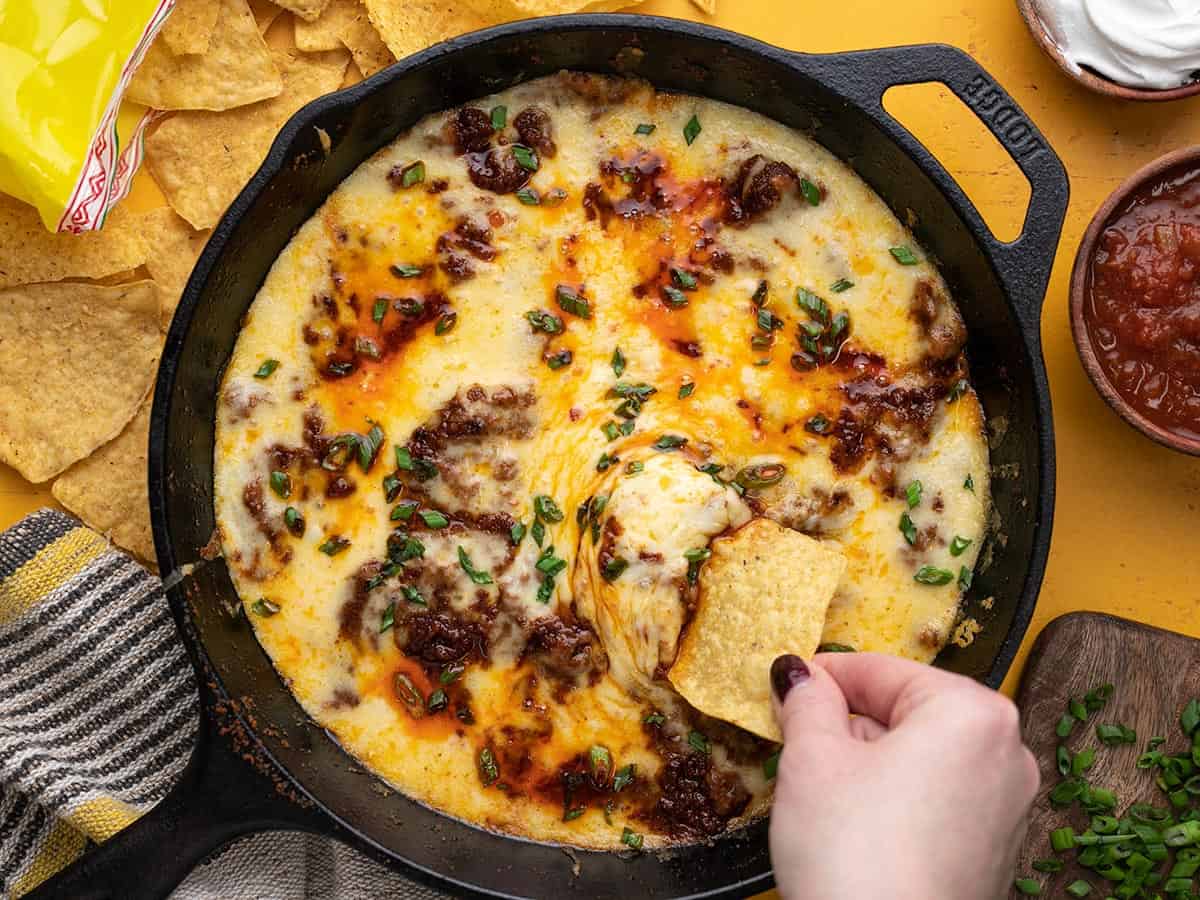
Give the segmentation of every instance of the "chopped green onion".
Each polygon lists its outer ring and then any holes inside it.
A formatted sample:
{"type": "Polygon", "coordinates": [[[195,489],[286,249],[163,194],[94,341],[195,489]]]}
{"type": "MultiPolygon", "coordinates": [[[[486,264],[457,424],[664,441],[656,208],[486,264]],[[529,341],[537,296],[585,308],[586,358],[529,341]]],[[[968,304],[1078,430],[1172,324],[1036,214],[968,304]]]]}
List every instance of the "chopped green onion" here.
{"type": "Polygon", "coordinates": [[[634,133],[636,135],[650,135],[655,131],[656,125],[648,123],[643,123],[636,126],[634,133]]]}
{"type": "Polygon", "coordinates": [[[275,470],[271,472],[269,479],[271,490],[282,499],[289,499],[291,492],[291,480],[288,474],[284,472],[275,470]]]}
{"type": "Polygon", "coordinates": [[[903,512],[900,518],[899,529],[902,534],[909,545],[915,545],[917,540],[917,531],[916,527],[908,513],[909,512],[903,512]]]}
{"type": "Polygon", "coordinates": [[[485,747],[480,751],[478,759],[478,770],[482,781],[485,787],[493,784],[499,779],[499,769],[494,754],[490,748],[485,747]]]}
{"type": "Polygon", "coordinates": [[[682,448],[687,444],[688,439],[682,436],[669,434],[664,434],[652,445],[654,449],[661,451],[670,451],[682,448]]]}
{"type": "Polygon", "coordinates": [[[805,426],[805,430],[818,435],[823,435],[828,433],[831,424],[829,420],[825,415],[818,413],[807,420],[805,426]]]}
{"type": "Polygon", "coordinates": [[[668,307],[675,309],[686,307],[689,303],[688,297],[680,290],[672,285],[665,285],[662,289],[664,301],[668,307]]]}
{"type": "Polygon", "coordinates": [[[524,314],[534,332],[541,331],[552,335],[561,333],[565,328],[562,319],[548,312],[540,310],[530,310],[524,314]]]}
{"type": "Polygon", "coordinates": [[[1035,880],[1028,878],[1019,878],[1014,881],[1014,888],[1021,894],[1025,896],[1040,896],[1042,892],[1041,885],[1035,880]]]}
{"type": "Polygon", "coordinates": [[[962,397],[969,387],[969,385],[966,379],[958,379],[952,386],[947,396],[947,403],[953,403],[962,397]]]}
{"type": "Polygon", "coordinates": [[[1062,870],[1064,866],[1062,862],[1057,859],[1050,858],[1036,860],[1032,862],[1031,867],[1036,871],[1044,873],[1056,873],[1062,870]]]}
{"type": "Polygon", "coordinates": [[[958,586],[964,591],[969,590],[973,581],[973,570],[969,569],[965,566],[961,566],[958,578],[958,586]]]}
{"type": "Polygon", "coordinates": [[[540,518],[535,518],[534,522],[530,530],[531,536],[538,547],[542,547],[545,537],[545,528],[543,523],[540,518]]]}
{"type": "Polygon", "coordinates": [[[505,128],[507,121],[507,107],[503,105],[496,105],[490,112],[490,119],[492,126],[495,130],[501,130],[505,128]]]}
{"type": "Polygon", "coordinates": [[[400,585],[400,589],[406,601],[417,606],[427,607],[427,603],[424,597],[416,587],[411,585],[400,585]]]}
{"type": "Polygon", "coordinates": [[[608,582],[613,582],[628,568],[629,562],[621,557],[612,557],[603,564],[601,571],[602,577],[608,582]]]}
{"type": "Polygon", "coordinates": [[[801,178],[800,183],[800,189],[806,201],[814,207],[819,205],[821,201],[821,191],[817,186],[806,178],[801,178]]]}
{"type": "Polygon", "coordinates": [[[460,679],[466,668],[465,663],[459,662],[448,664],[439,675],[439,683],[444,686],[448,686],[460,679]]]}
{"type": "Polygon", "coordinates": [[[665,716],[657,712],[652,712],[645,717],[643,721],[646,725],[657,726],[662,725],[666,720],[665,716]]]}
{"type": "Polygon", "coordinates": [[[282,610],[280,606],[267,598],[263,597],[255,601],[251,606],[252,611],[256,614],[263,617],[268,617],[273,616],[282,610]]]}
{"type": "Polygon", "coordinates": [[[449,523],[448,518],[441,512],[434,510],[422,510],[419,514],[426,526],[433,529],[439,529],[447,527],[449,523]]]}
{"type": "Polygon", "coordinates": [[[1092,887],[1089,883],[1083,880],[1076,880],[1065,888],[1066,892],[1072,897],[1077,898],[1082,898],[1091,893],[1092,887]]]}
{"type": "Polygon", "coordinates": [[[531,172],[538,171],[539,164],[537,156],[532,149],[520,144],[513,144],[511,147],[513,156],[521,167],[531,172]]]}
{"type": "Polygon", "coordinates": [[[824,323],[829,323],[830,313],[828,305],[823,299],[814,293],[804,288],[798,288],[796,294],[796,302],[803,309],[815,320],[824,323]]]}
{"type": "Polygon", "coordinates": [[[678,394],[678,399],[685,399],[691,396],[695,389],[695,383],[690,381],[682,384],[679,389],[678,394]]]}
{"type": "Polygon", "coordinates": [[[643,846],[644,840],[642,835],[633,831],[626,826],[623,830],[621,838],[622,843],[628,846],[634,850],[641,850],[643,846]]]}
{"type": "Polygon", "coordinates": [[[424,270],[422,266],[418,266],[409,264],[393,264],[390,268],[391,273],[399,278],[406,279],[418,277],[422,275],[424,270]]]}
{"type": "Polygon", "coordinates": [[[695,290],[697,286],[697,281],[693,274],[685,270],[672,267],[670,272],[673,283],[679,288],[683,290],[695,290]]]}
{"type": "Polygon", "coordinates": [[[1095,750],[1091,748],[1087,748],[1074,756],[1071,763],[1071,773],[1076,776],[1080,776],[1092,767],[1095,757],[1095,750]]]}
{"type": "Polygon", "coordinates": [[[770,487],[782,481],[786,473],[786,467],[781,463],[771,462],[754,464],[741,468],[734,478],[734,483],[746,489],[754,490],[770,487]]]}
{"type": "Polygon", "coordinates": [[[618,793],[634,781],[636,774],[636,763],[630,763],[620,769],[615,773],[612,784],[612,789],[614,793],[618,793]]]}
{"type": "Polygon", "coordinates": [[[291,534],[297,537],[303,536],[306,525],[304,517],[296,508],[290,506],[285,509],[284,516],[285,524],[291,534]]]}
{"type": "Polygon", "coordinates": [[[394,627],[395,607],[395,602],[388,605],[382,613],[379,633],[383,633],[394,627]]]}
{"type": "Polygon", "coordinates": [[[520,203],[529,206],[535,206],[540,204],[540,198],[537,192],[532,188],[528,186],[519,189],[515,192],[515,196],[520,203]]]}
{"type": "Polygon", "coordinates": [[[685,125],[683,129],[683,135],[688,146],[692,145],[695,140],[702,130],[702,127],[696,115],[693,115],[685,125]]]}
{"type": "Polygon", "coordinates": [[[1068,703],[1068,711],[1077,719],[1082,722],[1087,720],[1088,716],[1088,712],[1084,704],[1076,699],[1071,698],[1068,703]]]}
{"type": "Polygon", "coordinates": [[[552,523],[557,523],[563,521],[564,515],[562,511],[553,499],[547,495],[539,494],[534,497],[533,502],[534,509],[536,516],[544,522],[552,523]]]}
{"type": "Polygon", "coordinates": [[[1071,849],[1075,847],[1075,833],[1073,829],[1069,827],[1065,827],[1054,830],[1050,833],[1051,848],[1057,852],[1062,852],[1071,849]]]}
{"type": "Polygon", "coordinates": [[[963,487],[969,491],[974,492],[975,487],[972,475],[968,474],[964,481],[963,487]]]}
{"type": "Polygon", "coordinates": [[[589,767],[593,783],[597,786],[602,788],[608,786],[613,774],[613,762],[611,752],[605,747],[601,745],[593,745],[589,750],[589,767]]]}
{"type": "Polygon", "coordinates": [[[949,548],[952,556],[959,556],[974,542],[970,539],[964,538],[960,536],[955,536],[952,540],[949,548]]]}
{"type": "Polygon", "coordinates": [[[928,565],[924,565],[914,574],[914,580],[919,583],[932,586],[938,586],[947,584],[954,580],[954,573],[948,570],[928,565]]]}
{"type": "Polygon", "coordinates": [[[597,463],[596,468],[597,472],[603,472],[619,461],[619,457],[606,453],[602,453],[597,463]]]}
{"type": "Polygon", "coordinates": [[[1099,740],[1107,746],[1113,746],[1125,743],[1134,743],[1136,739],[1136,733],[1124,725],[1098,724],[1096,728],[1096,733],[1099,740]]]}
{"type": "Polygon", "coordinates": [[[372,312],[372,319],[377,325],[383,322],[388,306],[388,299],[384,297],[379,297],[374,302],[372,312]]]}
{"type": "Polygon", "coordinates": [[[616,377],[620,378],[626,370],[626,360],[618,345],[614,350],[611,359],[611,366],[616,377]]]}
{"type": "Polygon", "coordinates": [[[426,172],[424,162],[419,160],[404,167],[401,171],[401,186],[407,188],[424,181],[426,172]]]}
{"type": "Polygon", "coordinates": [[[628,463],[625,469],[627,476],[632,476],[644,471],[644,463],[635,460],[628,463]]]}
{"type": "Polygon", "coordinates": [[[906,246],[899,246],[890,248],[891,255],[900,263],[907,266],[916,265],[919,261],[912,249],[906,246]]]}
{"type": "Polygon", "coordinates": [[[460,544],[458,547],[458,559],[463,570],[468,576],[472,582],[478,585],[485,585],[492,584],[493,580],[490,574],[485,571],[475,569],[465,549],[460,544]]]}
{"type": "Polygon", "coordinates": [[[275,372],[280,364],[279,360],[273,359],[267,359],[261,363],[259,367],[254,374],[254,378],[265,379],[275,372]]]}
{"type": "Polygon", "coordinates": [[[833,283],[830,287],[830,291],[836,293],[841,293],[853,287],[854,283],[844,278],[841,278],[833,283]]]}
{"type": "Polygon", "coordinates": [[[436,336],[442,336],[452,331],[456,324],[458,316],[456,311],[450,311],[441,315],[437,320],[435,324],[434,332],[436,336]]]}
{"type": "Polygon", "coordinates": [[[393,521],[408,521],[419,505],[417,501],[411,500],[401,500],[392,511],[390,518],[393,521]]]}
{"type": "Polygon", "coordinates": [[[706,735],[696,730],[691,730],[687,737],[688,744],[695,750],[700,753],[709,754],[711,751],[710,742],[706,735]]]}
{"type": "Polygon", "coordinates": [[[437,712],[446,708],[449,702],[447,694],[442,688],[438,688],[429,695],[426,705],[429,712],[437,712]]]}
{"type": "Polygon", "coordinates": [[[817,653],[853,653],[858,651],[852,646],[834,642],[818,644],[817,653]]]}
{"type": "Polygon", "coordinates": [[[906,499],[909,509],[914,509],[920,504],[923,491],[922,481],[914,480],[908,484],[905,490],[906,499]]]}
{"type": "Polygon", "coordinates": [[[573,359],[572,351],[567,349],[563,349],[545,358],[546,364],[553,372],[570,365],[573,359]]]}
{"type": "Polygon", "coordinates": [[[556,301],[559,307],[565,311],[580,318],[587,319],[591,318],[590,302],[580,294],[566,285],[559,284],[556,288],[556,301]]]}
{"type": "Polygon", "coordinates": [[[318,546],[318,551],[331,557],[337,555],[350,546],[350,541],[339,536],[331,536],[318,546]]]}
{"type": "Polygon", "coordinates": [[[1200,725],[1200,701],[1192,698],[1185,706],[1180,717],[1180,722],[1182,729],[1187,736],[1192,736],[1200,725]]]}

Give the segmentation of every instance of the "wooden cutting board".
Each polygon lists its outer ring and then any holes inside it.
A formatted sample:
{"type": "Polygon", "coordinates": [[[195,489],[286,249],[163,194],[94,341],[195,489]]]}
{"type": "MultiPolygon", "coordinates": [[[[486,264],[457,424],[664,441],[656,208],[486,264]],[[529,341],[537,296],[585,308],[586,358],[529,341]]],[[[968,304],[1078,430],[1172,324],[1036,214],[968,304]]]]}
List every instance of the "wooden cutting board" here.
{"type": "Polygon", "coordinates": [[[1018,877],[1031,877],[1043,884],[1043,898],[1067,897],[1063,888],[1080,877],[1094,885],[1089,898],[1104,899],[1108,883],[1087,870],[1071,865],[1053,876],[1032,871],[1032,860],[1055,856],[1049,845],[1049,831],[1069,824],[1079,833],[1087,827],[1088,817],[1076,804],[1069,812],[1052,808],[1046,795],[1060,780],[1056,762],[1056,747],[1062,742],[1074,753],[1088,747],[1096,748],[1096,762],[1085,776],[1094,786],[1110,788],[1118,799],[1117,815],[1133,803],[1147,802],[1162,807],[1169,805],[1164,794],[1157,788],[1151,772],[1136,769],[1135,762],[1151,736],[1167,737],[1163,750],[1171,753],[1191,750],[1179,724],[1179,713],[1190,698],[1200,697],[1200,640],[1110,616],[1092,613],[1072,613],[1054,620],[1041,632],[1026,663],[1017,697],[1024,739],[1038,759],[1042,781],[1016,871],[1018,877]],[[1071,697],[1082,699],[1089,690],[1108,681],[1116,688],[1105,708],[1077,726],[1065,742],[1056,737],[1055,728],[1071,697]],[[1096,739],[1095,725],[1099,723],[1125,724],[1138,732],[1136,744],[1107,748],[1096,739]]]}

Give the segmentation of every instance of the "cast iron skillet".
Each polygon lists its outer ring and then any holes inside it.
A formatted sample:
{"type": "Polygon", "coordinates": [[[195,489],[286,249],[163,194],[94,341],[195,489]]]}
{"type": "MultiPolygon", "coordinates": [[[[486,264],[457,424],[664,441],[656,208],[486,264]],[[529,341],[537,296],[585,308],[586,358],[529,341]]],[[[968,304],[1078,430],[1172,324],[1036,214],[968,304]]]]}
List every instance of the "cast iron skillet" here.
{"type": "MultiPolygon", "coordinates": [[[[213,532],[213,424],[217,385],[245,312],[273,261],[297,228],[360,162],[422,116],[561,68],[637,74],[663,88],[713,97],[755,110],[810,134],[853,167],[916,230],[921,243],[936,256],[968,323],[974,380],[989,418],[1003,435],[993,446],[994,496],[1004,540],[991,540],[991,562],[976,578],[969,609],[986,627],[970,647],[946,649],[937,664],[998,686],[1007,670],[1032,614],[1049,547],[1054,491],[1054,458],[1050,403],[1040,347],[1039,311],[1069,194],[1065,170],[1042,136],[1000,87],[961,50],[933,45],[817,56],[792,53],[711,27],[642,16],[602,15],[531,20],[484,31],[428,49],[354,87],[315,101],[286,124],[262,167],[216,228],[189,282],[167,339],[156,390],[150,438],[150,493],[158,560],[164,574],[196,560],[213,532]],[[941,81],[971,108],[1005,146],[1032,184],[1032,198],[1022,233],[1014,243],[999,243],[941,164],[881,108],[881,96],[891,85],[941,81]],[[994,596],[991,612],[977,602],[994,596]],[[332,143],[325,154],[319,128],[332,143]]],[[[755,893],[773,885],[763,822],[712,846],[694,846],[660,857],[579,852],[487,833],[385,790],[307,718],[275,673],[244,619],[229,616],[236,596],[223,562],[202,564],[168,595],[199,677],[204,716],[197,748],[180,783],[158,807],[47,885],[37,897],[163,897],[207,854],[247,831],[298,828],[335,835],[400,866],[407,874],[461,893],[556,896],[571,890],[593,898],[733,896],[755,893]]]]}

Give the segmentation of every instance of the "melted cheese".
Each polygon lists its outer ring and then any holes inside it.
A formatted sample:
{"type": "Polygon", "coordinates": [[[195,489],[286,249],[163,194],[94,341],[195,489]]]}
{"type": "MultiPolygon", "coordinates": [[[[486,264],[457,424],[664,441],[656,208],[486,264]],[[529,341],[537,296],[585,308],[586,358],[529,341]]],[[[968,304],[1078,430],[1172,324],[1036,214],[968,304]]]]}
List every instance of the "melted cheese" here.
{"type": "MultiPolygon", "coordinates": [[[[250,614],[259,640],[304,708],[353,755],[401,791],[459,818],[538,839],[618,849],[623,827],[650,828],[619,794],[609,818],[594,808],[570,822],[554,804],[482,787],[475,773],[480,748],[515,730],[544,735],[529,751],[532,770],[547,773],[597,743],[652,782],[661,765],[641,722],[651,708],[670,715],[663,732],[678,737],[688,711],[654,670],[671,662],[686,614],[684,553],[758,513],[840,544],[850,562],[826,623],[824,640],[929,661],[948,638],[959,607],[959,586],[917,584],[913,574],[924,565],[957,573],[974,565],[988,513],[988,464],[981,409],[969,387],[953,404],[937,398],[924,436],[890,433],[887,450],[848,468],[833,464],[834,437],[805,427],[819,415],[833,423],[846,403],[843,385],[863,372],[829,365],[800,372],[789,363],[807,315],[793,299],[799,287],[816,292],[851,321],[849,349],[883,359],[881,373],[895,385],[927,369],[930,329],[912,314],[914,294],[931,285],[940,321],[958,321],[940,277],[890,210],[847,167],[810,139],[758,115],[710,100],[658,93],[643,84],[619,92],[595,77],[563,75],[528,83],[475,104],[518,111],[534,103],[550,112],[559,153],[542,160],[530,183],[543,198],[565,191],[561,204],[532,206],[473,187],[438,115],[423,120],[352,173],[284,249],[250,309],[222,385],[215,456],[218,524],[231,573],[248,609],[262,596],[281,607],[271,618],[250,614]],[[442,475],[427,482],[428,507],[505,514],[531,525],[534,495],[552,496],[567,516],[546,526],[546,543],[569,563],[546,604],[537,600],[539,550],[527,536],[513,554],[503,536],[423,530],[422,578],[450,585],[449,609],[498,603],[531,622],[572,609],[597,632],[609,659],[603,677],[552,697],[545,684],[531,686],[520,633],[495,634],[489,667],[470,666],[462,677],[476,722],[468,726],[446,715],[410,718],[392,687],[400,671],[426,696],[438,685],[384,633],[347,641],[339,620],[361,566],[381,558],[395,521],[380,485],[398,447],[473,386],[532,394],[527,433],[449,444],[442,475]],[[339,327],[373,334],[373,300],[419,296],[440,289],[457,315],[453,329],[439,337],[429,322],[401,347],[339,379],[322,378],[315,349],[334,344],[339,327]],[[351,496],[329,500],[323,471],[294,472],[287,500],[268,489],[272,446],[303,447],[305,413],[319,409],[328,435],[380,426],[387,437],[369,476],[350,465],[351,496]],[[775,209],[744,227],[719,225],[721,187],[753,153],[785,162],[825,193],[816,207],[792,190],[775,209]],[[667,208],[636,220],[591,218],[581,199],[591,182],[619,195],[623,181],[600,175],[604,161],[635,161],[646,151],[663,161],[667,208]],[[495,260],[469,259],[474,276],[456,283],[436,268],[435,248],[463,217],[489,225],[495,260]],[[598,547],[571,514],[597,493],[610,498],[605,518],[623,526],[613,545],[629,567],[611,583],[603,577],[598,547]],[[626,362],[622,381],[655,386],[629,434],[610,441],[603,426],[616,423],[612,359],[618,347],[626,362]],[[724,481],[746,465],[775,461],[787,468],[784,481],[744,498],[695,467],[704,460],[725,466],[724,481]],[[681,309],[634,290],[668,266],[705,273],[681,309]],[[754,294],[763,280],[770,286],[766,308],[783,323],[763,349],[754,294]],[[689,262],[709,235],[734,262],[732,272],[689,262]],[[568,315],[554,301],[560,283],[583,290],[591,318],[568,315]],[[397,190],[387,173],[420,159],[426,168],[425,184],[397,190]],[[566,331],[549,338],[529,326],[530,309],[561,316],[566,331]],[[460,546],[492,583],[473,584],[458,562],[460,546]],[[288,505],[303,513],[307,530],[295,538],[282,525],[288,505]],[[682,451],[658,452],[652,445],[664,433],[688,438],[682,451]],[[905,511],[925,537],[910,547],[897,525],[905,511]],[[916,479],[923,485],[922,503],[909,511],[902,488],[916,479]],[[246,505],[243,490],[256,479],[262,487],[261,513],[246,505]],[[552,371],[543,356],[565,349],[573,354],[569,365],[552,371]],[[916,265],[901,265],[889,250],[905,245],[918,253],[916,265]],[[682,126],[695,114],[704,130],[689,147],[682,126]],[[318,549],[332,535],[350,543],[332,557],[318,549]],[[270,378],[253,377],[266,358],[282,361],[270,378]],[[394,265],[424,266],[419,278],[398,278],[394,265]],[[319,316],[326,296],[337,299],[336,319],[319,316]],[[972,541],[960,555],[950,553],[954,536],[972,541]],[[658,125],[652,136],[634,135],[643,121],[658,125]],[[600,472],[602,454],[618,458],[600,472]]],[[[761,814],[771,793],[758,765],[738,764],[718,742],[712,760],[737,772],[752,798],[742,818],[761,814]]],[[[367,594],[361,621],[375,624],[402,595],[386,587],[367,594]]],[[[647,847],[671,842],[670,836],[648,833],[647,847]]]]}

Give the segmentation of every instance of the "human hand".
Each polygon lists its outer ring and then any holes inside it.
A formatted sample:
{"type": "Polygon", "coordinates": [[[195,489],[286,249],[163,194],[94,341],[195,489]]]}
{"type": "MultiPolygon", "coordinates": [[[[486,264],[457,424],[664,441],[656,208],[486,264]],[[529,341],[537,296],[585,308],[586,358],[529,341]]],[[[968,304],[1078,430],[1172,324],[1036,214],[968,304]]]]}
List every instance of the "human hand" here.
{"type": "Polygon", "coordinates": [[[785,900],[848,900],[874,896],[891,900],[993,900],[1006,896],[1031,804],[1040,782],[1036,760],[1021,741],[1016,706],[1001,695],[969,679],[914,662],[868,653],[819,654],[809,665],[796,656],[781,656],[771,668],[772,689],[785,738],[770,825],[770,850],[779,892],[785,900]]]}

